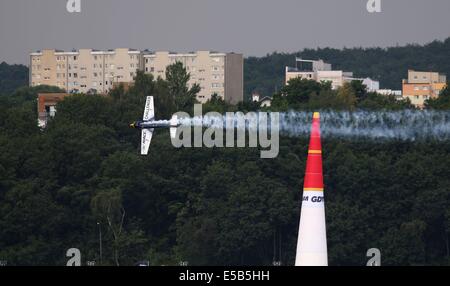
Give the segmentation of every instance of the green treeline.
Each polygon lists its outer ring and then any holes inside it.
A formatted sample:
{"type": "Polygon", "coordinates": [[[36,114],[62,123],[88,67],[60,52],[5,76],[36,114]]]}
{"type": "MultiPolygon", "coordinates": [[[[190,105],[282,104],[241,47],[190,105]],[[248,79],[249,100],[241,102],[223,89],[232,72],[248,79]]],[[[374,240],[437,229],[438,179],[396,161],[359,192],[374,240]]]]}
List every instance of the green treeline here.
{"type": "MultiPolygon", "coordinates": [[[[138,261],[149,260],[152,265],[175,265],[184,260],[191,265],[271,265],[273,261],[281,261],[284,266],[294,264],[300,209],[300,201],[309,138],[281,138],[279,158],[267,160],[260,159],[260,150],[248,148],[211,149],[207,148],[174,149],[167,130],[159,130],[155,133],[148,157],[139,156],[140,133],[128,127],[129,123],[142,117],[145,96],[154,95],[157,119],[167,119],[177,110],[191,112],[198,86],[187,88],[188,75],[180,64],[168,68],[168,81],[138,73],[135,85],[128,90],[121,87],[112,90],[109,96],[79,95],[68,97],[57,106],[57,114],[42,131],[37,128],[36,93],[46,91],[57,92],[53,87],[22,88],[0,99],[0,260],[7,260],[9,265],[65,265],[67,249],[75,247],[81,249],[83,266],[88,261],[99,261],[99,226],[102,231],[103,265],[132,265],[138,261]]],[[[330,265],[366,265],[366,251],[373,247],[381,249],[383,265],[449,265],[450,203],[450,142],[418,142],[327,139],[323,143],[327,228],[330,265]]],[[[369,94],[356,82],[332,92],[329,85],[297,79],[275,96],[272,110],[303,109],[368,109],[373,110],[411,108],[408,102],[399,102],[392,98],[369,94]]],[[[216,96],[203,106],[204,112],[249,111],[258,110],[252,102],[230,107],[216,96]]],[[[439,102],[432,102],[429,108],[448,109],[450,94],[446,88],[439,102]]]]}
{"type": "MultiPolygon", "coordinates": [[[[450,76],[450,37],[443,41],[434,41],[425,45],[410,45],[385,48],[347,48],[341,49],[327,48],[307,49],[294,53],[283,53],[275,52],[262,57],[249,57],[244,60],[244,94],[248,99],[254,90],[265,96],[271,96],[275,93],[280,91],[284,84],[286,66],[295,66],[295,57],[314,60],[321,59],[332,64],[334,69],[354,72],[355,77],[368,77],[380,81],[381,88],[396,89],[400,91],[402,80],[406,78],[408,69],[439,72],[450,76]]],[[[9,94],[19,87],[28,85],[28,68],[22,65],[9,65],[0,63],[0,93],[9,94]]]]}
{"type": "Polygon", "coordinates": [[[402,79],[407,78],[408,69],[428,71],[434,71],[450,75],[450,37],[443,41],[435,41],[425,45],[411,45],[383,48],[347,48],[341,49],[327,48],[305,49],[296,53],[276,53],[269,54],[264,57],[250,57],[245,60],[244,74],[245,78],[245,94],[249,96],[255,90],[266,96],[270,96],[280,90],[284,84],[286,66],[295,66],[295,57],[314,60],[321,59],[333,65],[333,69],[354,72],[355,77],[369,77],[380,82],[381,88],[401,90],[402,79]]]}
{"type": "Polygon", "coordinates": [[[27,86],[28,82],[29,72],[27,67],[22,65],[9,65],[4,62],[0,62],[0,95],[5,94],[10,94],[16,89],[23,86],[27,86]]]}

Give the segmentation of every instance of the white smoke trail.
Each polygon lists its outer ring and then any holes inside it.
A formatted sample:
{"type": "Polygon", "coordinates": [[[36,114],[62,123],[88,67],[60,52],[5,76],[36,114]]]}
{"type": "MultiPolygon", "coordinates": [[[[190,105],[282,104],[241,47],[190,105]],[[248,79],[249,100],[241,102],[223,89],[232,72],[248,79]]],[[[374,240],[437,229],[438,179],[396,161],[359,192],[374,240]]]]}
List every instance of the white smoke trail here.
{"type": "MultiPolygon", "coordinates": [[[[443,141],[450,140],[450,112],[406,110],[401,111],[380,111],[376,112],[360,111],[351,112],[339,111],[329,111],[321,112],[321,129],[322,137],[327,138],[337,137],[338,138],[360,138],[413,141],[417,140],[430,139],[443,141]]],[[[292,137],[305,137],[309,136],[312,119],[312,112],[305,112],[292,111],[288,112],[280,113],[280,133],[285,136],[292,137]]],[[[226,116],[220,117],[216,117],[206,115],[202,117],[186,118],[178,120],[180,124],[190,126],[199,126],[217,128],[227,127],[225,121],[226,116]]],[[[259,126],[246,123],[245,129],[252,128],[258,128],[259,126]]],[[[233,128],[245,128],[243,126],[237,126],[237,122],[235,118],[233,128]]]]}
{"type": "MultiPolygon", "coordinates": [[[[372,139],[395,139],[413,141],[423,139],[450,140],[450,112],[425,111],[411,110],[404,110],[402,111],[389,111],[369,112],[365,111],[347,112],[337,112],[329,111],[321,113],[321,130],[323,137],[358,137],[372,139]]],[[[301,112],[289,112],[282,114],[281,125],[281,132],[288,136],[300,136],[309,134],[311,122],[311,113],[301,112]]]]}

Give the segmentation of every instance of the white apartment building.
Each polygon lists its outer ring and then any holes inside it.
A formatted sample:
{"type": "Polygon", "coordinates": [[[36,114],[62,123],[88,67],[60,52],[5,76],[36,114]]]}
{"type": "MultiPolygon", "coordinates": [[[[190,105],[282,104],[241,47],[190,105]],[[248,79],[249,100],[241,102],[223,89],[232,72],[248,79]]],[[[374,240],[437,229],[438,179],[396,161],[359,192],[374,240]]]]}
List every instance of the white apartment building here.
{"type": "Polygon", "coordinates": [[[87,49],[82,49],[69,52],[54,50],[44,50],[30,54],[30,86],[47,85],[56,86],[70,93],[106,93],[117,83],[132,83],[139,69],[154,75],[155,79],[159,77],[165,79],[166,70],[167,66],[179,62],[183,63],[191,77],[189,82],[190,86],[196,83],[200,85],[201,89],[197,99],[204,104],[215,93],[228,102],[235,104],[243,100],[243,54],[221,53],[205,51],[183,54],[164,52],[143,52],[131,49],[119,49],[102,51],[87,49]]]}
{"type": "Polygon", "coordinates": [[[210,99],[212,94],[216,94],[228,102],[235,104],[243,100],[243,57],[241,54],[227,53],[221,53],[206,51],[200,51],[185,54],[183,53],[159,52],[148,52],[143,55],[144,72],[151,74],[156,78],[160,77],[165,80],[166,67],[179,61],[183,64],[190,76],[189,86],[196,84],[200,84],[201,90],[197,97],[198,101],[203,103],[210,99]]]}
{"type": "Polygon", "coordinates": [[[113,87],[113,83],[125,83],[132,82],[140,66],[141,56],[141,52],[136,50],[128,49],[119,49],[104,51],[100,51],[88,49],[81,49],[76,51],[68,52],[52,50],[44,50],[30,54],[30,86],[46,85],[57,86],[71,93],[86,93],[91,92],[100,93],[104,93],[113,87]]]}

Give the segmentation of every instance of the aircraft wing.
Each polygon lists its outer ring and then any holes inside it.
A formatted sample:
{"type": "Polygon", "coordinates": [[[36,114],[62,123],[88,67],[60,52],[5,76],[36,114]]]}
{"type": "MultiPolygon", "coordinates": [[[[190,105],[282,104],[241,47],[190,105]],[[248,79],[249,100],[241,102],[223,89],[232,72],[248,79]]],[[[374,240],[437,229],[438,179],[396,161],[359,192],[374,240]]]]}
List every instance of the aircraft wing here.
{"type": "Polygon", "coordinates": [[[143,119],[145,121],[149,121],[154,119],[155,115],[154,105],[154,101],[153,96],[148,96],[146,102],[144,114],[143,119]]]}
{"type": "Polygon", "coordinates": [[[142,129],[141,148],[141,155],[147,155],[149,150],[149,148],[152,138],[154,130],[155,129],[142,129]]]}

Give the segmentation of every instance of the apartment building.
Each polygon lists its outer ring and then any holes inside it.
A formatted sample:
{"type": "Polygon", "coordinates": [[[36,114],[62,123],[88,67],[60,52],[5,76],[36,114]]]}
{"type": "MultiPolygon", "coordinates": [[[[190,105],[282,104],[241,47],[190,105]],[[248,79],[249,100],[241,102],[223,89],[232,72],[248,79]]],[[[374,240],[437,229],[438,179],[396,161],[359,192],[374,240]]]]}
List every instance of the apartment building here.
{"type": "Polygon", "coordinates": [[[185,54],[181,53],[161,52],[144,52],[143,57],[143,68],[145,72],[151,74],[156,78],[160,77],[165,80],[166,67],[179,61],[183,64],[190,76],[189,86],[196,84],[200,84],[201,90],[197,97],[198,102],[203,103],[210,99],[212,94],[216,94],[221,97],[226,101],[233,104],[243,101],[243,55],[232,53],[222,53],[206,51],[200,51],[185,54]]]}
{"type": "Polygon", "coordinates": [[[71,93],[104,93],[111,89],[114,83],[127,83],[132,81],[140,67],[141,63],[141,52],[136,50],[128,49],[119,49],[104,51],[100,51],[88,49],[81,49],[75,51],[69,52],[54,50],[44,50],[30,54],[30,86],[47,85],[57,86],[71,93]]]}
{"type": "Polygon", "coordinates": [[[197,99],[204,104],[213,94],[217,94],[230,103],[235,104],[243,100],[243,54],[223,53],[204,51],[185,54],[166,52],[152,52],[129,49],[119,49],[104,51],[82,49],[69,52],[54,50],[44,50],[30,54],[30,86],[49,85],[60,87],[70,93],[106,93],[117,84],[122,83],[128,85],[133,82],[138,69],[153,74],[155,78],[161,77],[165,79],[166,67],[180,61],[191,75],[190,86],[197,82],[201,88],[197,99]]]}
{"type": "Polygon", "coordinates": [[[324,62],[323,60],[313,61],[315,60],[305,60],[300,58],[296,58],[296,67],[286,67],[285,78],[285,84],[288,84],[289,81],[294,78],[299,78],[311,80],[314,80],[318,82],[327,81],[331,82],[332,89],[337,89],[342,86],[347,82],[350,82],[356,80],[362,81],[367,87],[367,90],[370,92],[376,91],[379,87],[379,82],[368,78],[354,78],[352,72],[345,72],[341,70],[332,70],[332,65],[324,62]]]}
{"type": "Polygon", "coordinates": [[[412,104],[419,108],[423,108],[426,100],[432,98],[438,97],[442,89],[444,89],[446,85],[446,75],[441,74],[437,72],[425,72],[410,70],[408,70],[408,79],[403,80],[402,85],[402,95],[404,99],[408,98],[412,104]]]}

